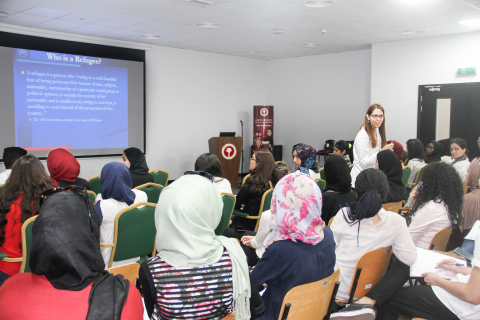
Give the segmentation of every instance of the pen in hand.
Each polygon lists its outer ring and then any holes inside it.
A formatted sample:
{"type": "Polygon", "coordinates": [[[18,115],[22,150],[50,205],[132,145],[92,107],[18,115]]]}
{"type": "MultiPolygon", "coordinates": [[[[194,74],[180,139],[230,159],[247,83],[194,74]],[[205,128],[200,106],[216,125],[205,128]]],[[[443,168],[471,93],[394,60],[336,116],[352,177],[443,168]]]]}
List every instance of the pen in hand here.
{"type": "Polygon", "coordinates": [[[466,266],[464,264],[458,263],[445,263],[442,265],[449,265],[462,266],[466,266]]]}

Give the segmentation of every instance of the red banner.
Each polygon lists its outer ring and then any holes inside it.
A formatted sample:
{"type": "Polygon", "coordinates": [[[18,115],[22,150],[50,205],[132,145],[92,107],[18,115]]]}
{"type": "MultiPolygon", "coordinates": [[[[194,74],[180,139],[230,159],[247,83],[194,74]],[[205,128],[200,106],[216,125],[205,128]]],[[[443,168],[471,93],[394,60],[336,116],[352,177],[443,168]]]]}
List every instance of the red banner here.
{"type": "Polygon", "coordinates": [[[273,147],[273,136],[274,132],[273,129],[273,125],[274,113],[273,106],[254,106],[254,113],[253,111],[254,119],[254,125],[253,146],[254,150],[263,148],[262,143],[263,141],[270,142],[269,148],[273,147]]]}

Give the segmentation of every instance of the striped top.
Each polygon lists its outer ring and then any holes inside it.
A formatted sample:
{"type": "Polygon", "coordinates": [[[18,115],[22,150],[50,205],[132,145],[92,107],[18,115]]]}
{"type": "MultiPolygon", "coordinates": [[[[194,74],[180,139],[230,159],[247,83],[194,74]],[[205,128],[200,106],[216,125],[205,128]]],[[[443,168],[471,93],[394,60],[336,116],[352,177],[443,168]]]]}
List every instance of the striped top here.
{"type": "Polygon", "coordinates": [[[156,301],[151,319],[164,319],[220,319],[231,313],[233,297],[232,263],[226,250],[220,259],[217,263],[205,266],[189,268],[175,268],[164,261],[158,256],[148,259],[148,265],[153,281],[156,293],[156,301]]]}

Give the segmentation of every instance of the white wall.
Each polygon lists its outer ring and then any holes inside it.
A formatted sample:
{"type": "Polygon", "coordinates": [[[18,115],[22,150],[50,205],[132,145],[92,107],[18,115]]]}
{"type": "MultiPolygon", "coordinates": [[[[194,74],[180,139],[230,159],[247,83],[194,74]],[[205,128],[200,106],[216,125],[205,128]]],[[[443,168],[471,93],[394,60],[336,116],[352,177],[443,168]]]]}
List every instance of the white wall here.
{"type": "Polygon", "coordinates": [[[457,69],[465,67],[477,67],[477,73],[480,66],[480,32],[473,32],[464,34],[426,38],[406,41],[375,44],[372,49],[372,73],[371,94],[372,102],[380,103],[385,107],[386,119],[387,139],[397,140],[405,146],[406,140],[416,137],[417,129],[418,85],[475,82],[479,82],[480,78],[476,75],[457,75],[457,69]]]}
{"type": "Polygon", "coordinates": [[[283,159],[292,167],[291,147],[298,142],[309,144],[318,150],[323,150],[325,140],[331,139],[338,140],[353,140],[357,131],[363,120],[363,115],[370,104],[371,50],[358,51],[267,61],[267,103],[274,106],[275,113],[274,120],[274,143],[283,146],[283,159]]]}

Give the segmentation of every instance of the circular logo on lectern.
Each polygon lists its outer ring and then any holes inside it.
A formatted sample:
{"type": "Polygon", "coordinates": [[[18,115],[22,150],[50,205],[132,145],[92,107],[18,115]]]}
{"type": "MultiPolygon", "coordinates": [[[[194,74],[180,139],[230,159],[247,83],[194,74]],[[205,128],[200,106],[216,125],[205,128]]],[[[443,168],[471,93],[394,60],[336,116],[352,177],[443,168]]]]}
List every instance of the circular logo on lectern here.
{"type": "Polygon", "coordinates": [[[229,160],[233,159],[236,155],[236,149],[234,145],[232,144],[225,144],[222,149],[222,154],[225,159],[229,160]]]}
{"type": "Polygon", "coordinates": [[[263,107],[260,111],[261,116],[265,116],[264,117],[268,115],[268,109],[264,108],[263,107]]]}

